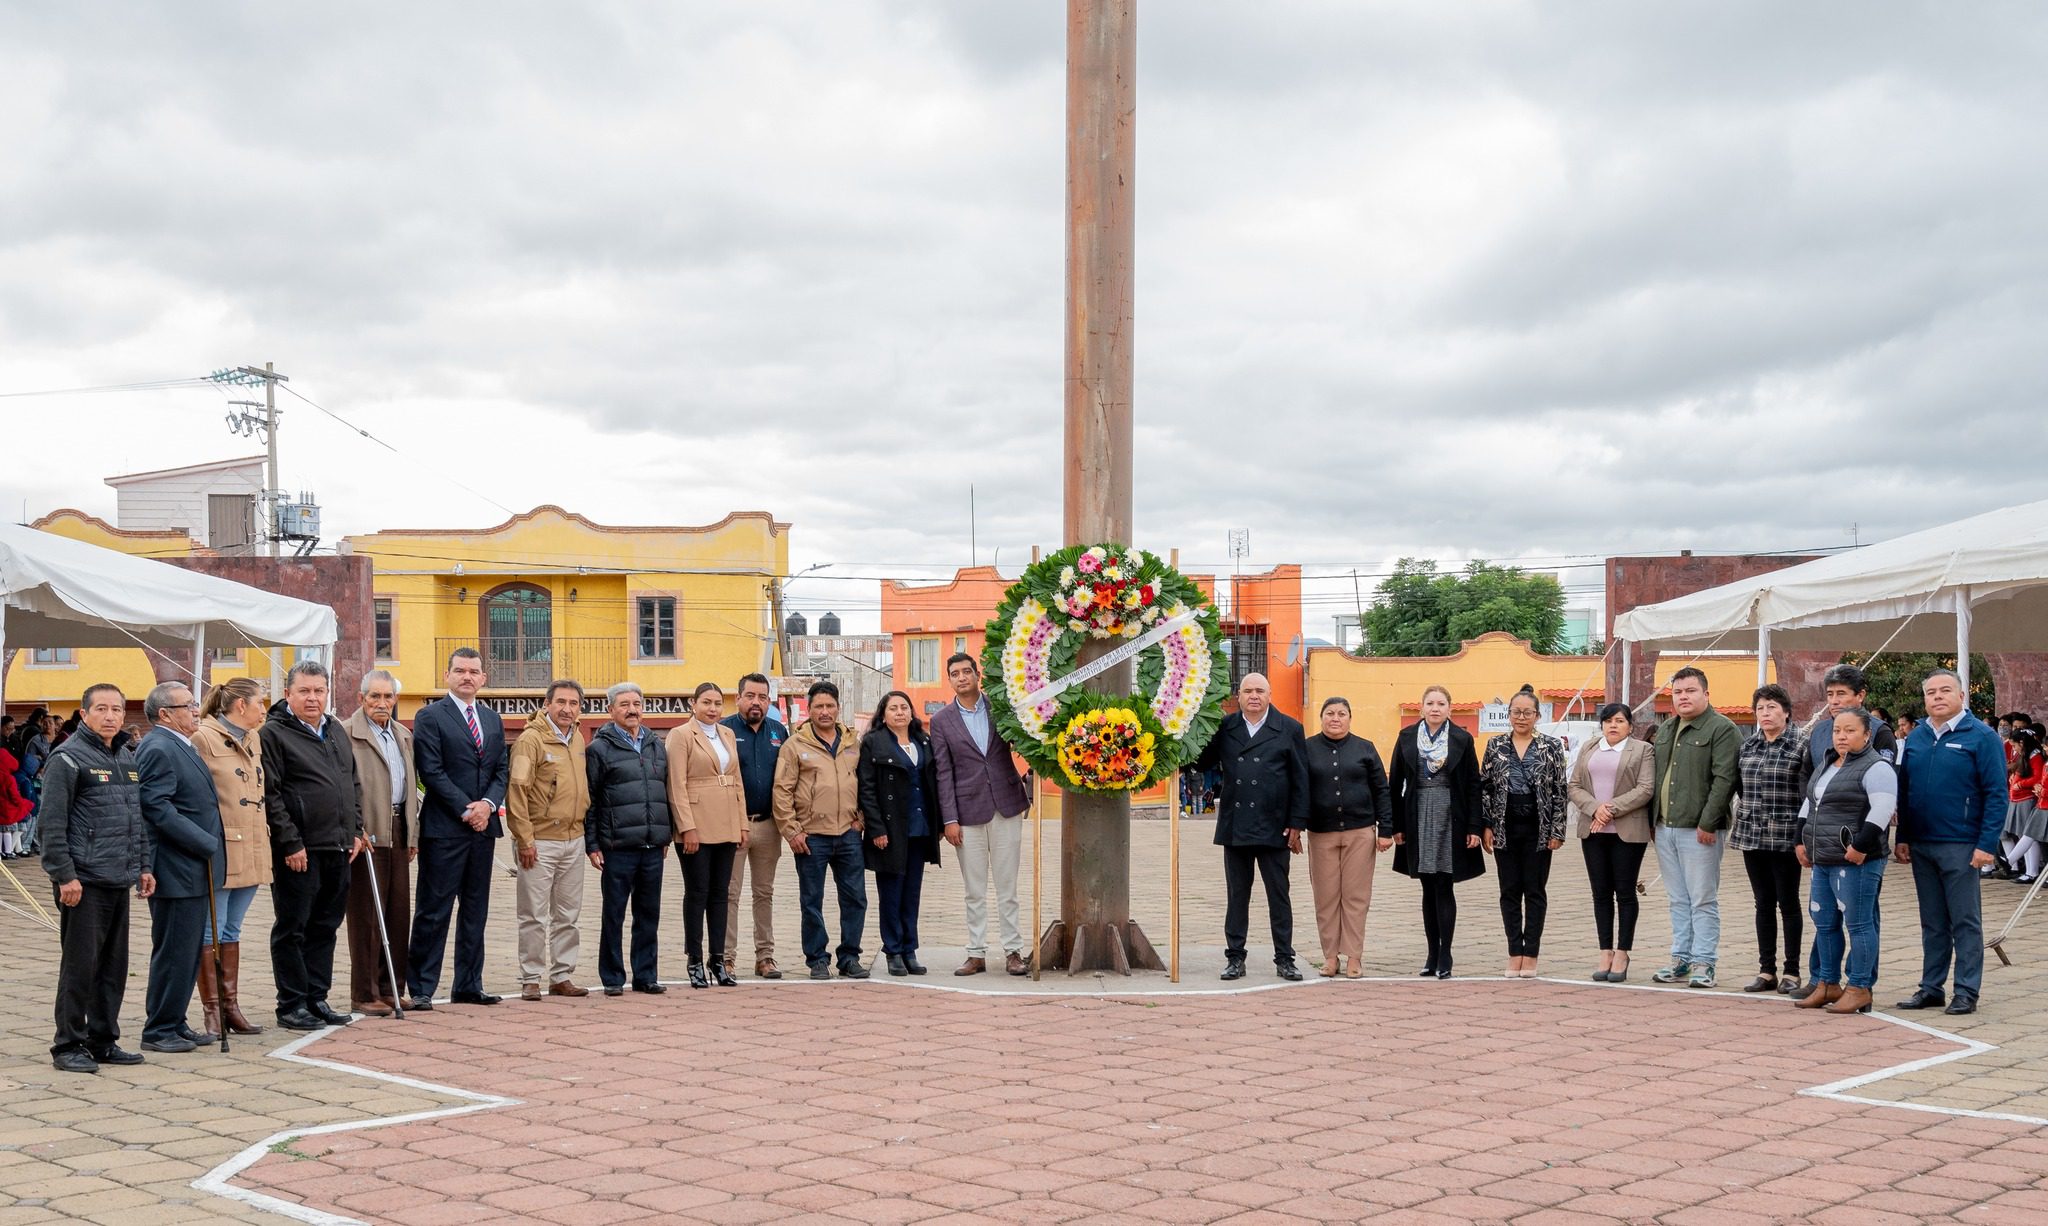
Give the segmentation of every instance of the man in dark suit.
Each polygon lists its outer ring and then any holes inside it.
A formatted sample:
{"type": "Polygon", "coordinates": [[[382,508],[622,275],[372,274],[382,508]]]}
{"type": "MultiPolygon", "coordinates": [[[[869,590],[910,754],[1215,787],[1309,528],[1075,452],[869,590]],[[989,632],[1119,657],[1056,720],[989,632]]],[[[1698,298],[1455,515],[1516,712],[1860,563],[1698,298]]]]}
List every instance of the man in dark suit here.
{"type": "Polygon", "coordinates": [[[1220,978],[1231,981],[1244,977],[1250,894],[1254,867],[1263,881],[1268,905],[1277,974],[1288,980],[1301,980],[1292,945],[1292,915],[1288,855],[1301,853],[1308,808],[1307,754],[1302,724],[1270,707],[1270,684],[1264,676],[1250,672],[1239,683],[1238,712],[1227,717],[1200,757],[1203,768],[1220,768],[1222,779],[1214,842],[1224,848],[1227,895],[1225,920],[1226,966],[1220,978]]]}
{"type": "Polygon", "coordinates": [[[144,717],[153,725],[135,754],[142,816],[154,834],[154,872],[158,888],[148,901],[151,914],[151,947],[142,1048],[150,1052],[181,1053],[218,1041],[218,1036],[191,1031],[186,1014],[195,985],[208,921],[209,888],[225,888],[226,852],[218,799],[209,771],[189,740],[198,727],[198,703],[186,685],[168,681],[153,688],[144,700],[144,717]]]}
{"type": "Polygon", "coordinates": [[[482,657],[475,648],[462,647],[451,654],[446,675],[447,695],[423,706],[414,720],[413,739],[416,773],[426,792],[420,810],[417,899],[408,959],[410,1010],[428,1010],[439,979],[449,925],[459,898],[452,1002],[493,1006],[501,997],[483,992],[482,965],[495,840],[503,834],[498,814],[507,793],[509,762],[500,716],[476,704],[476,695],[486,681],[482,657]]]}

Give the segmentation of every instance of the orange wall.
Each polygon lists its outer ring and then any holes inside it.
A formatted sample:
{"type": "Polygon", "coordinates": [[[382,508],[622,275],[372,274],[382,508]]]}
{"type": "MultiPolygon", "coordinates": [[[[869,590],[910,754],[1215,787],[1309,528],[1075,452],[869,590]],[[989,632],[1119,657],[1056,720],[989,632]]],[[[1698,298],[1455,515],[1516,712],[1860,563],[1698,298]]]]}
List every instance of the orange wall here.
{"type": "Polygon", "coordinates": [[[1287,563],[1262,574],[1232,577],[1233,620],[1242,625],[1265,625],[1268,662],[1265,672],[1271,684],[1273,706],[1297,719],[1302,718],[1306,695],[1306,646],[1301,649],[1292,665],[1286,663],[1290,646],[1302,633],[1301,598],[1301,566],[1287,563]]]}

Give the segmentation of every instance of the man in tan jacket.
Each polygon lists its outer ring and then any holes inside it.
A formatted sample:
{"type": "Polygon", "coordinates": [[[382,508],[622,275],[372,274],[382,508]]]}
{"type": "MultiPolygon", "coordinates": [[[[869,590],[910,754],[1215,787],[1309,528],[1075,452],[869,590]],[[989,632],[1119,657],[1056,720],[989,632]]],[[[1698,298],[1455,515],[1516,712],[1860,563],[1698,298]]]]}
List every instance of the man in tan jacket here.
{"type": "Polygon", "coordinates": [[[411,733],[395,716],[400,686],[391,672],[379,669],[365,675],[360,686],[361,705],[344,723],[355,762],[362,826],[370,848],[358,861],[349,884],[346,920],[351,969],[352,1010],[371,1016],[390,1016],[406,978],[412,910],[408,866],[417,855],[419,799],[411,733]],[[398,982],[391,983],[391,969],[386,966],[375,904],[380,898],[398,982]],[[376,889],[373,895],[369,875],[374,872],[376,889]]]}
{"type": "Polygon", "coordinates": [[[589,993],[571,980],[579,955],[579,925],[585,873],[584,821],[589,804],[585,741],[580,731],[583,691],[577,682],[564,679],[550,683],[542,712],[528,721],[511,750],[506,823],[515,842],[517,865],[516,905],[522,1000],[542,1000],[541,977],[546,972],[549,996],[582,997],[589,993]]]}
{"type": "Polygon", "coordinates": [[[839,975],[848,978],[868,978],[869,972],[859,959],[867,906],[857,776],[859,737],[839,722],[839,692],[830,681],[818,681],[810,687],[807,697],[809,717],[783,746],[776,764],[773,807],[778,830],[791,848],[799,881],[802,945],[812,980],[831,978],[823,910],[824,881],[828,866],[837,886],[841,938],[836,951],[839,975]]]}

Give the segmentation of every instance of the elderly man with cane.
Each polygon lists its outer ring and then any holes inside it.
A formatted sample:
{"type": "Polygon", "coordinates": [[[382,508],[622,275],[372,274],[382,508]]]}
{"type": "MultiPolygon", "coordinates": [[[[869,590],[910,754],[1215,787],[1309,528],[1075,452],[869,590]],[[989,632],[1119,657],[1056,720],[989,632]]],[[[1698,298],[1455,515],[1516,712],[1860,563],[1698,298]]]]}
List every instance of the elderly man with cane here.
{"type": "Polygon", "coordinates": [[[394,952],[407,949],[411,912],[408,866],[418,855],[419,793],[415,776],[412,735],[395,717],[400,685],[388,670],[367,672],[360,684],[361,706],[342,724],[348,734],[359,784],[362,828],[369,847],[353,867],[346,913],[347,940],[351,960],[351,1009],[369,1016],[385,1016],[401,1010],[406,967],[396,961],[394,952]]]}
{"type": "Polygon", "coordinates": [[[154,872],[158,887],[148,903],[151,914],[151,949],[142,1050],[181,1054],[221,1040],[221,1036],[190,1030],[186,1015],[197,979],[204,938],[213,927],[214,889],[225,885],[225,844],[216,791],[208,768],[193,746],[192,737],[198,726],[198,704],[191,690],[179,682],[165,682],[154,687],[145,698],[143,713],[152,726],[135,755],[142,815],[154,835],[154,872]]]}

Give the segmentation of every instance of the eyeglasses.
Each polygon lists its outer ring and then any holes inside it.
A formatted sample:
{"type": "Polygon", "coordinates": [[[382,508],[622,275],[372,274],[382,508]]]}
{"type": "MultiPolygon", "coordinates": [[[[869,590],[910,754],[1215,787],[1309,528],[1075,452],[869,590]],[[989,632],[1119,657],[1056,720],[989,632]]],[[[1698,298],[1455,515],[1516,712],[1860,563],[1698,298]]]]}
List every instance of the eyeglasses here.
{"type": "Polygon", "coordinates": [[[199,709],[201,704],[195,701],[184,704],[165,704],[158,709],[171,711],[180,710],[195,710],[199,709]]]}

